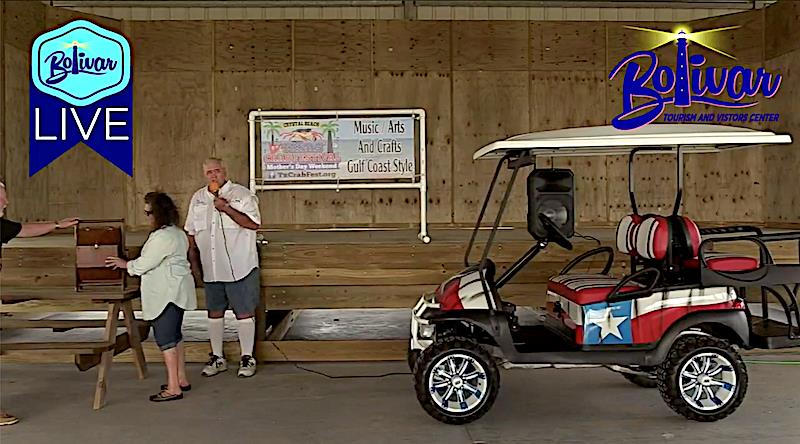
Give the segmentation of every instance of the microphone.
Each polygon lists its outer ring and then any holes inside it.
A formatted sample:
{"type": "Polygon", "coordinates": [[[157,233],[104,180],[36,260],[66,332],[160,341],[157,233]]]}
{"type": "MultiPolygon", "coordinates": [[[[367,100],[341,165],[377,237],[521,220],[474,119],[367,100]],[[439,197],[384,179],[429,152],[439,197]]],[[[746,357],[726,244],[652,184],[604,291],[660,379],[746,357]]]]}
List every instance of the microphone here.
{"type": "Polygon", "coordinates": [[[209,186],[209,190],[215,197],[219,197],[219,191],[220,187],[218,183],[216,181],[212,181],[209,186]]]}

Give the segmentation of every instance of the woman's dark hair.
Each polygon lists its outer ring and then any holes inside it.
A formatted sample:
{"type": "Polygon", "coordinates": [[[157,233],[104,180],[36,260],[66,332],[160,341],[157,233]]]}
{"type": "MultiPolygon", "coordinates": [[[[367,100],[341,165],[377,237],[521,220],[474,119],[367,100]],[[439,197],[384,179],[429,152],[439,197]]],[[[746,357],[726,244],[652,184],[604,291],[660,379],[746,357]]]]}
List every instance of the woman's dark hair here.
{"type": "Polygon", "coordinates": [[[169,196],[163,192],[148,192],[144,199],[146,203],[150,204],[155,223],[154,224],[156,228],[172,225],[177,225],[179,221],[179,216],[177,207],[169,196]]]}

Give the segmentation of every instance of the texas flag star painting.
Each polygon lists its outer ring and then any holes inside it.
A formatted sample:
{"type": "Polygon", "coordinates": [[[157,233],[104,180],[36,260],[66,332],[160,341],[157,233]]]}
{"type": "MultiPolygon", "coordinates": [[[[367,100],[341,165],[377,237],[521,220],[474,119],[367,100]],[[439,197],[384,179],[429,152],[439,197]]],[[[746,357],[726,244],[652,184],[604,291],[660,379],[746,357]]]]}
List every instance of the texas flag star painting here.
{"type": "Polygon", "coordinates": [[[609,305],[604,302],[584,306],[584,338],[583,343],[587,345],[624,344],[632,344],[633,340],[631,330],[631,301],[624,301],[609,305]]]}

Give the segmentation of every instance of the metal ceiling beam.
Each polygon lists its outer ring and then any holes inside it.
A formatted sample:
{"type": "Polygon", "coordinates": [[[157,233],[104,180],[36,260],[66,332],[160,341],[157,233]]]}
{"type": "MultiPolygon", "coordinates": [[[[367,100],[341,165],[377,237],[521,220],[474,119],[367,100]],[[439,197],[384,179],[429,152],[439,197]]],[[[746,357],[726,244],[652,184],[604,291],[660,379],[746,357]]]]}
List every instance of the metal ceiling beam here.
{"type": "Polygon", "coordinates": [[[583,8],[587,7],[600,8],[687,8],[750,9],[761,8],[778,0],[594,0],[418,0],[414,1],[392,0],[45,0],[42,2],[58,7],[196,7],[200,8],[253,7],[327,7],[402,6],[406,7],[423,6],[480,7],[540,7],[583,8]]]}

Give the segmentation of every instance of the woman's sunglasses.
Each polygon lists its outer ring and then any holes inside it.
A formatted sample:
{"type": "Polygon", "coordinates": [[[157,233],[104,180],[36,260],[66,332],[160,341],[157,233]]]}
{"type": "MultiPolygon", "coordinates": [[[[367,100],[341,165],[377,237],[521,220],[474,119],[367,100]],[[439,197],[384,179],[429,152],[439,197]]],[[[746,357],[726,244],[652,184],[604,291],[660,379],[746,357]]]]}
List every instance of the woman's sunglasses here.
{"type": "Polygon", "coordinates": [[[144,214],[148,216],[152,215],[153,213],[153,211],[144,210],[144,214]]]}

